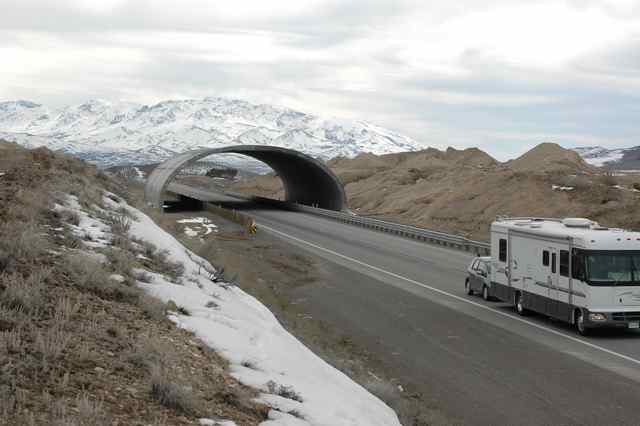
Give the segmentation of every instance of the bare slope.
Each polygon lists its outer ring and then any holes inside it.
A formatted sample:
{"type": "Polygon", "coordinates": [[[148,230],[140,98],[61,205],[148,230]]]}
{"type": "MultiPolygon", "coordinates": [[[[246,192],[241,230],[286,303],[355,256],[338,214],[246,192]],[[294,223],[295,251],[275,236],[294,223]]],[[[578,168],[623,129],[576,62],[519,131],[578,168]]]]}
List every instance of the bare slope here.
{"type": "Polygon", "coordinates": [[[140,240],[134,242],[126,235],[132,219],[125,211],[109,211],[103,202],[106,190],[111,200],[120,200],[128,194],[114,195],[120,185],[81,161],[43,149],[31,151],[0,141],[0,426],[27,425],[198,425],[201,417],[228,418],[240,425],[256,425],[266,419],[268,408],[251,400],[258,394],[229,376],[227,362],[190,333],[178,328],[166,318],[166,313],[180,308],[150,297],[136,286],[136,280],[147,280],[149,275],[141,273],[139,268],[173,277],[181,276],[184,267],[167,259],[166,252],[140,240]],[[66,194],[70,194],[97,225],[98,219],[109,225],[109,243],[104,239],[105,229],[97,226],[78,236],[79,227],[90,218],[60,207],[70,199],[66,194]]]}
{"type": "MultiPolygon", "coordinates": [[[[430,149],[418,152],[376,156],[368,154],[351,159],[339,158],[328,163],[345,184],[350,208],[362,215],[372,215],[406,223],[459,234],[478,239],[488,239],[488,225],[499,215],[560,217],[571,216],[586,216],[607,225],[634,228],[640,228],[640,217],[632,213],[640,207],[639,194],[632,187],[634,177],[616,178],[606,175],[585,163],[578,154],[554,144],[543,143],[517,159],[501,164],[479,149],[457,150],[450,148],[445,151],[430,149]]],[[[234,189],[275,197],[283,197],[282,188],[278,178],[270,175],[237,183],[234,189]]]]}

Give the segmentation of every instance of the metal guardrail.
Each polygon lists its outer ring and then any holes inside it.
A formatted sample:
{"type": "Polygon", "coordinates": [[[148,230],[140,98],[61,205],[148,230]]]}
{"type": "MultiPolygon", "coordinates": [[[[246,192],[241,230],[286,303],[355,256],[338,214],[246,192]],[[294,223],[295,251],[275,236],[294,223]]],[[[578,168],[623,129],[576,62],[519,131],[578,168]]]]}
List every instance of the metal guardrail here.
{"type": "MultiPolygon", "coordinates": [[[[431,230],[367,217],[359,216],[355,214],[322,209],[300,204],[281,201],[262,197],[227,191],[220,191],[229,196],[275,207],[281,209],[303,212],[332,219],[340,222],[375,230],[433,244],[449,247],[485,256],[490,255],[490,244],[482,242],[471,240],[461,236],[431,230]]],[[[167,189],[172,192],[181,193],[186,196],[207,201],[205,194],[208,190],[198,189],[182,184],[171,184],[167,189]]]]}
{"type": "Polygon", "coordinates": [[[413,226],[400,224],[367,217],[358,216],[354,214],[322,209],[294,203],[290,203],[257,196],[253,196],[232,192],[225,192],[227,195],[263,204],[266,204],[289,210],[303,212],[329,218],[340,222],[401,236],[403,237],[454,248],[461,250],[475,253],[482,256],[486,256],[490,255],[490,244],[483,242],[471,240],[461,236],[441,232],[413,226]]]}

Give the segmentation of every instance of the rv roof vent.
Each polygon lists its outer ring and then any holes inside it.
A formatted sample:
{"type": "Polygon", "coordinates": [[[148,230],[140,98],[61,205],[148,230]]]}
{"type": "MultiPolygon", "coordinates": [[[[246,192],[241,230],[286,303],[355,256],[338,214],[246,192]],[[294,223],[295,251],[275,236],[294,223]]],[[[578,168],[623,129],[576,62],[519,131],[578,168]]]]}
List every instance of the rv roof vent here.
{"type": "Polygon", "coordinates": [[[529,220],[525,220],[527,221],[519,221],[515,222],[515,225],[518,226],[525,226],[530,224],[532,222],[529,220]]]}
{"type": "Polygon", "coordinates": [[[584,218],[565,218],[562,222],[565,226],[569,227],[584,228],[588,228],[591,226],[592,222],[591,220],[584,218]]]}
{"type": "Polygon", "coordinates": [[[530,228],[538,229],[536,228],[542,228],[542,224],[538,223],[534,224],[532,224],[531,223],[530,228]]]}

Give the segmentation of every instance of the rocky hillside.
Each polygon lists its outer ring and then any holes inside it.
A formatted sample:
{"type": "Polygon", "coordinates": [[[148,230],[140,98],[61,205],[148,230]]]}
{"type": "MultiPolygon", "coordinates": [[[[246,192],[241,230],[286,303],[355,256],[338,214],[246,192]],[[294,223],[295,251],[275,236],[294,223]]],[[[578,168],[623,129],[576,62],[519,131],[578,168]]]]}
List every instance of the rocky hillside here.
{"type": "Polygon", "coordinates": [[[90,100],[81,104],[56,109],[28,101],[0,102],[0,137],[17,142],[28,147],[45,146],[53,150],[61,150],[104,166],[158,162],[176,153],[204,147],[219,147],[238,144],[258,144],[279,146],[298,150],[319,158],[328,159],[340,156],[353,157],[364,152],[381,154],[404,151],[414,151],[422,147],[419,143],[407,137],[363,121],[355,121],[328,119],[285,108],[268,105],[258,105],[239,100],[220,98],[206,98],[199,100],[169,100],[150,105],[100,100],[90,100]]]}
{"type": "MultiPolygon", "coordinates": [[[[517,159],[501,164],[480,149],[457,150],[450,148],[445,151],[430,149],[418,152],[377,156],[364,154],[352,159],[341,158],[330,161],[329,165],[345,184],[350,208],[362,215],[369,215],[443,231],[457,233],[480,240],[487,240],[489,224],[499,215],[556,217],[579,216],[588,217],[607,225],[640,229],[640,218],[635,213],[640,207],[640,192],[633,185],[640,189],[640,176],[613,177],[588,164],[576,153],[554,144],[545,143],[538,146],[517,159]]],[[[284,196],[279,179],[271,175],[242,181],[234,189],[271,196],[284,196]]]]}

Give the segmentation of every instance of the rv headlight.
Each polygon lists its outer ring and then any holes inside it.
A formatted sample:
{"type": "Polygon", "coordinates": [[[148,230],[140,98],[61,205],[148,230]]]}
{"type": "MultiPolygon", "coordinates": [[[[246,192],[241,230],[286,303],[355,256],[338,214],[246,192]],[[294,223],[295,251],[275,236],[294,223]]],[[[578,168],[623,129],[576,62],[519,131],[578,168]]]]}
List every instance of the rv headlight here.
{"type": "Polygon", "coordinates": [[[595,322],[602,322],[607,320],[607,318],[605,314],[601,313],[590,313],[589,316],[589,320],[595,322]]]}

